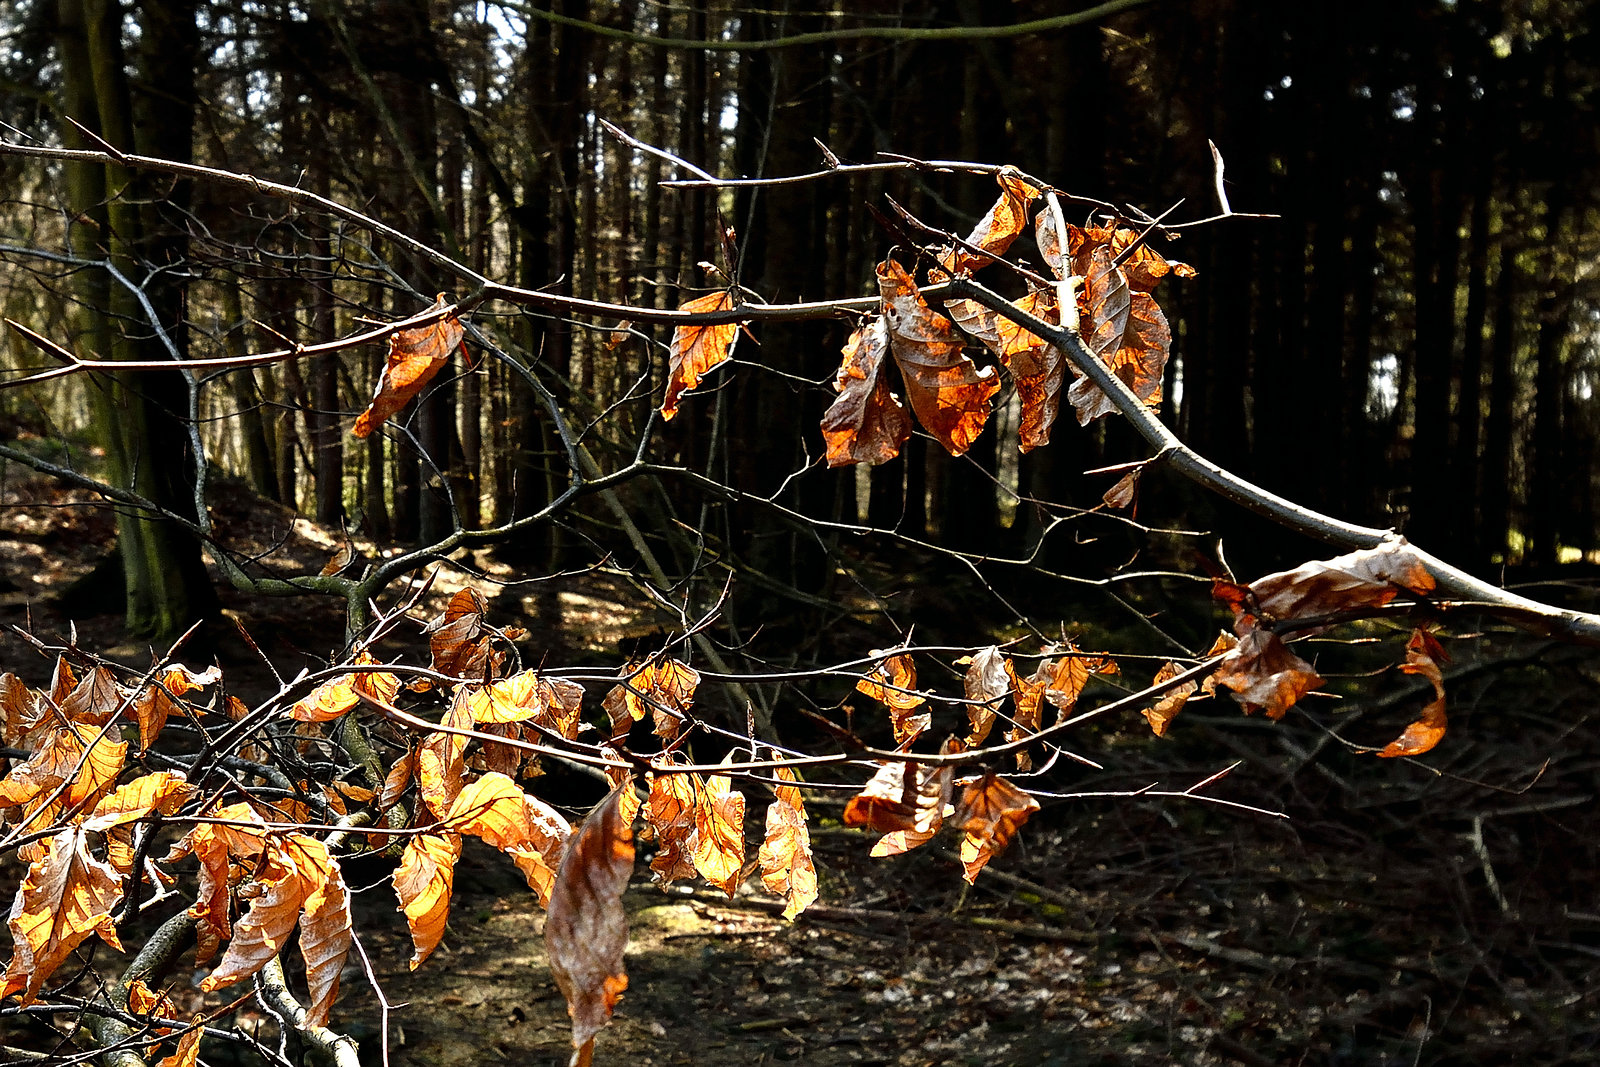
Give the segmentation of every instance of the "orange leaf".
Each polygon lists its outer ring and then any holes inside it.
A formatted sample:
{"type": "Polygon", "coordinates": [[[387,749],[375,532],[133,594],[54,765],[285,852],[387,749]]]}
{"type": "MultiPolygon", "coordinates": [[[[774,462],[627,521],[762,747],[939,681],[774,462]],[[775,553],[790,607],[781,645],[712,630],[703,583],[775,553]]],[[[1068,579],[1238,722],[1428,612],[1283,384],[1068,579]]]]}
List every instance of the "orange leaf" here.
{"type": "Polygon", "coordinates": [[[99,802],[83,825],[85,829],[103,832],[117,826],[136,821],[157,810],[168,815],[175,813],[194,791],[181,772],[160,771],[143,776],[120,787],[99,802]]]}
{"type": "Polygon", "coordinates": [[[261,831],[225,825],[222,821],[262,824],[263,820],[247,804],[242,802],[220,808],[208,814],[219,822],[197,824],[169,853],[162,862],[169,863],[191,852],[200,863],[199,885],[194,904],[187,910],[199,921],[197,963],[205,963],[221,939],[230,936],[229,903],[229,857],[254,857],[260,855],[266,844],[265,826],[261,831]]]}
{"type": "MultiPolygon", "coordinates": [[[[425,802],[435,814],[442,817],[461,790],[465,767],[463,757],[468,738],[457,734],[440,731],[429,734],[419,747],[417,754],[416,769],[419,790],[425,802]]],[[[473,724],[466,700],[459,695],[452,702],[440,725],[469,730],[473,724]]]]}
{"type": "Polygon", "coordinates": [[[997,646],[990,646],[973,655],[964,679],[966,700],[981,702],[966,705],[972,729],[965,742],[972,747],[980,746],[989,734],[997,715],[998,703],[1012,691],[1013,685],[1009,662],[1001,654],[997,646]]]}
{"type": "Polygon", "coordinates": [[[455,865],[461,850],[461,838],[458,833],[414,835],[407,844],[400,863],[393,874],[393,885],[411,932],[414,949],[408,965],[414,971],[437,947],[446,929],[455,865]]]}
{"type": "Polygon", "coordinates": [[[593,1037],[609,1023],[613,1008],[628,984],[623,955],[628,941],[627,917],[621,901],[632,873],[635,853],[630,822],[621,817],[621,793],[632,788],[626,783],[599,802],[569,840],[559,866],[544,931],[552,973],[566,1000],[573,1023],[572,1045],[581,1057],[592,1051],[593,1037]]]}
{"type": "Polygon", "coordinates": [[[722,889],[731,899],[740,884],[744,860],[744,837],[745,797],[732,789],[732,780],[724,775],[712,774],[705,779],[696,796],[694,812],[694,827],[687,843],[696,870],[710,883],[722,889]]]}
{"type": "Polygon", "coordinates": [[[1446,699],[1440,662],[1450,658],[1435,637],[1427,631],[1419,628],[1414,630],[1407,644],[1406,662],[1400,666],[1405,673],[1420,674],[1430,680],[1435,692],[1435,699],[1425,706],[1417,720],[1408,725],[1402,735],[1379,752],[1378,756],[1388,758],[1419,755],[1432,750],[1443,738],[1447,727],[1446,699]]]}
{"type": "Polygon", "coordinates": [[[251,977],[282,951],[291,929],[300,922],[300,945],[312,1001],[306,1012],[308,1025],[324,1026],[338,988],[339,974],[351,943],[349,896],[338,865],[324,843],[301,833],[289,833],[280,844],[269,844],[265,854],[260,881],[263,889],[234,928],[232,940],[217,968],[201,982],[201,990],[209,992],[251,977]]]}
{"type": "MultiPolygon", "coordinates": [[[[1113,255],[1105,246],[1093,251],[1085,276],[1081,298],[1086,347],[1115,373],[1144,404],[1158,408],[1162,399],[1162,379],[1171,344],[1170,328],[1158,305],[1148,293],[1133,291],[1121,269],[1111,266],[1113,255]]],[[[1116,410],[1115,405],[1091,379],[1080,374],[1067,392],[1081,426],[1116,410]]]]}
{"type": "Polygon", "coordinates": [[[122,948],[109,914],[122,898],[122,879],[109,864],[93,859],[87,847],[87,829],[76,827],[62,831],[49,839],[47,852],[32,863],[12,906],[9,923],[14,953],[0,989],[0,999],[21,990],[23,1006],[33,1003],[44,983],[83,940],[93,933],[120,952],[122,948]]]}
{"type": "Polygon", "coordinates": [[[685,664],[673,659],[659,659],[636,671],[632,666],[624,672],[625,682],[613,688],[605,699],[604,706],[610,715],[613,726],[613,736],[623,736],[631,722],[641,721],[647,714],[652,714],[656,733],[669,739],[677,735],[678,725],[693,705],[694,694],[700,680],[698,673],[685,664]]]}
{"type": "Polygon", "coordinates": [[[955,457],[965,453],[983,429],[990,413],[990,400],[1000,387],[999,377],[991,366],[980,370],[962,351],[963,341],[948,319],[929,308],[913,280],[892,258],[878,265],[877,273],[892,354],[901,371],[912,408],[923,427],[955,457]]]}
{"type": "Polygon", "coordinates": [[[963,837],[960,852],[965,871],[964,876],[969,883],[974,882],[979,871],[996,855],[1003,851],[1020,827],[1039,806],[1033,798],[994,774],[989,773],[964,788],[955,819],[962,827],[963,837]]]}
{"type": "MultiPolygon", "coordinates": [[[[1025,453],[1049,443],[1051,430],[1059,412],[1061,394],[1068,362],[1059,349],[1001,315],[968,298],[947,303],[947,311],[961,328],[985,344],[1012,373],[1021,405],[1021,417],[1018,429],[1020,451],[1025,453]]],[[[1054,292],[1038,288],[1014,303],[1016,307],[1047,322],[1056,323],[1059,319],[1054,292]]]]}
{"type": "Polygon", "coordinates": [[[884,834],[871,851],[873,856],[895,855],[924,844],[934,836],[942,824],[945,810],[951,796],[953,773],[952,767],[921,767],[907,763],[884,763],[859,794],[849,800],[842,816],[845,826],[863,825],[884,834]]]}
{"type": "Polygon", "coordinates": [[[408,750],[406,754],[390,767],[378,796],[377,806],[380,811],[393,807],[413,778],[416,768],[416,750],[408,750]]]}
{"type": "Polygon", "coordinates": [[[657,841],[657,853],[651,862],[652,878],[661,885],[694,877],[696,873],[689,842],[695,827],[696,796],[704,787],[700,776],[690,773],[680,774],[658,774],[653,777],[644,807],[645,818],[657,841]]]}
{"type": "MultiPolygon", "coordinates": [[[[728,359],[739,335],[739,323],[732,322],[716,325],[684,325],[676,328],[671,341],[668,382],[661,410],[662,418],[669,421],[676,415],[680,398],[683,393],[696,387],[703,376],[728,359]]],[[[734,306],[731,293],[722,291],[688,301],[680,307],[679,311],[694,314],[729,310],[734,306]]]]}
{"type": "Polygon", "coordinates": [[[1290,571],[1269,574],[1251,583],[1248,588],[1254,600],[1253,613],[1278,621],[1326,615],[1384,606],[1404,591],[1417,596],[1431,592],[1436,585],[1417,552],[1403,537],[1395,536],[1375,548],[1355,551],[1329,560],[1308,562],[1290,571]]]}
{"type": "Polygon", "coordinates": [[[994,255],[979,255],[964,247],[948,249],[941,257],[941,264],[952,274],[968,274],[993,262],[996,257],[1003,254],[1026,225],[1029,205],[1041,192],[1014,172],[1003,171],[995,176],[1002,190],[1001,196],[965,240],[967,244],[976,246],[994,255]]]}
{"type": "Polygon", "coordinates": [[[185,1031],[179,1039],[175,1051],[158,1062],[155,1067],[196,1067],[201,1040],[204,1035],[204,1027],[199,1024],[203,1018],[197,1015],[195,1019],[196,1025],[185,1031]]]}
{"type": "MultiPolygon", "coordinates": [[[[768,808],[765,837],[758,853],[764,885],[769,892],[784,896],[787,902],[783,917],[792,920],[817,899],[818,889],[806,815],[799,790],[792,786],[778,786],[777,797],[768,808]]],[[[793,771],[785,767],[775,771],[779,779],[790,782],[796,781],[793,771]]]]}
{"type": "Polygon", "coordinates": [[[884,357],[891,349],[886,319],[881,315],[853,332],[843,351],[844,358],[834,382],[838,396],[822,418],[821,427],[827,447],[826,457],[829,468],[858,463],[878,465],[896,457],[912,431],[911,416],[883,374],[884,357]]]}
{"type": "MultiPolygon", "coordinates": [[[[391,335],[386,364],[380,375],[372,402],[356,421],[352,433],[359,438],[365,438],[421,391],[447,362],[453,351],[463,343],[466,331],[453,313],[425,326],[400,330],[391,335]]],[[[441,292],[433,306],[433,310],[442,310],[447,304],[441,292]]]]}
{"type": "Polygon", "coordinates": [[[98,729],[85,726],[57,730],[27,761],[14,767],[0,783],[0,808],[29,804],[50,795],[64,782],[72,782],[61,800],[68,806],[75,807],[97,799],[109,788],[121,771],[127,750],[127,743],[109,741],[109,735],[96,738],[98,729]]]}
{"type": "Polygon", "coordinates": [[[94,667],[60,704],[62,714],[72,722],[97,726],[104,725],[122,704],[127,691],[115,681],[115,676],[107,667],[94,667]]]}
{"type": "Polygon", "coordinates": [[[452,829],[475,836],[511,857],[542,902],[548,901],[561,849],[570,834],[570,827],[565,818],[544,802],[525,794],[509,777],[497,772],[491,772],[464,786],[452,804],[448,821],[452,829]]]}
{"type": "Polygon", "coordinates": [[[1247,715],[1259,707],[1273,720],[1281,719],[1288,709],[1307,693],[1321,686],[1324,681],[1307,662],[1292,653],[1276,633],[1256,626],[1252,616],[1245,616],[1235,628],[1242,630],[1238,644],[1224,655],[1213,678],[1216,684],[1232,690],[1247,715]]]}
{"type": "MultiPolygon", "coordinates": [[[[1195,682],[1188,682],[1162,696],[1154,706],[1142,711],[1156,736],[1164,736],[1171,721],[1179,712],[1198,687],[1195,682]]],[[[1158,685],[1173,678],[1185,670],[1173,662],[1167,662],[1155,675],[1151,685],[1158,685]]]]}
{"type": "Polygon", "coordinates": [[[305,899],[300,924],[299,944],[304,963],[311,1002],[307,1009],[306,1026],[326,1026],[332,1004],[337,995],[341,972],[353,940],[350,912],[350,895],[339,866],[322,841],[295,833],[286,841],[285,850],[298,850],[297,861],[311,890],[305,899]]]}
{"type": "MultiPolygon", "coordinates": [[[[925,703],[925,698],[915,692],[916,674],[914,662],[909,653],[887,655],[868,675],[857,682],[856,689],[883,704],[889,709],[896,744],[903,746],[918,737],[931,723],[931,714],[911,715],[910,710],[925,703]]],[[[882,655],[885,650],[874,650],[873,655],[882,655]]]]}

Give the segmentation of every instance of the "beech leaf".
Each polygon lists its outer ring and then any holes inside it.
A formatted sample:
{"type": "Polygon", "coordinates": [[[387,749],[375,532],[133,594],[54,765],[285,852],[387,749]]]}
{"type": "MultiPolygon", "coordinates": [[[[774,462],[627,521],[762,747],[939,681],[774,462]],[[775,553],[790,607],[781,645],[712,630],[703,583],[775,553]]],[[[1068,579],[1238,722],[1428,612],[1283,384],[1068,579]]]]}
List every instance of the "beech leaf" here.
{"type": "Polygon", "coordinates": [[[609,1023],[614,1006],[628,985],[624,957],[628,938],[627,917],[621,901],[632,873],[635,853],[630,822],[622,817],[622,793],[633,788],[626,782],[596,805],[568,841],[557,872],[544,930],[552,974],[566,999],[573,1026],[572,1044],[580,1057],[592,1051],[594,1036],[609,1023]]]}
{"type": "Polygon", "coordinates": [[[408,965],[412,971],[428,958],[440,942],[446,929],[455,867],[461,848],[461,836],[455,833],[417,835],[410,838],[393,876],[393,886],[409,926],[415,948],[408,965]]]}
{"type": "Polygon", "coordinates": [[[20,990],[24,1007],[34,1001],[43,985],[81,942],[94,933],[119,952],[122,948],[109,914],[122,899],[122,879],[110,864],[94,859],[89,852],[85,827],[74,827],[53,835],[43,855],[32,862],[13,903],[8,920],[14,952],[0,989],[0,999],[20,990]]]}
{"type": "MultiPolygon", "coordinates": [[[[448,361],[452,352],[463,345],[465,330],[455,315],[451,314],[425,326],[399,330],[391,335],[385,367],[381,373],[370,405],[356,420],[352,433],[359,438],[367,437],[422,390],[448,361]]],[[[441,293],[433,306],[434,311],[446,308],[445,296],[441,293]]]]}
{"type": "MultiPolygon", "coordinates": [[[[695,388],[706,374],[729,358],[739,335],[739,323],[731,322],[714,325],[683,325],[675,328],[670,347],[668,383],[661,409],[662,419],[670,421],[676,414],[682,393],[695,388]]],[[[730,310],[734,306],[731,292],[723,291],[689,300],[678,310],[693,314],[730,310]]]]}
{"type": "Polygon", "coordinates": [[[1419,628],[1414,630],[1406,646],[1406,660],[1400,669],[1406,673],[1419,674],[1429,680],[1435,692],[1435,699],[1425,706],[1417,720],[1409,724],[1401,735],[1377,754],[1386,758],[1420,755],[1432,750],[1443,738],[1447,728],[1446,697],[1440,663],[1450,658],[1437,639],[1427,631],[1419,628]]]}
{"type": "MultiPolygon", "coordinates": [[[[787,903],[783,915],[790,921],[817,900],[818,887],[804,805],[799,790],[792,786],[778,786],[776,799],[768,806],[765,836],[758,855],[764,885],[769,892],[785,897],[787,903]]],[[[776,770],[776,777],[785,782],[796,781],[794,772],[785,766],[776,770]]]]}
{"type": "Polygon", "coordinates": [[[892,353],[904,379],[909,400],[920,424],[954,456],[963,455],[982,431],[990,414],[990,399],[1000,388],[999,377],[991,366],[980,370],[962,351],[963,341],[951,322],[928,306],[910,275],[891,258],[878,265],[877,275],[892,353]]]}
{"type": "Polygon", "coordinates": [[[979,872],[993,857],[1003,851],[1021,826],[1039,807],[1037,801],[999,776],[988,773],[964,788],[955,817],[963,832],[960,854],[964,867],[964,877],[971,884],[979,872]]]}
{"type": "Polygon", "coordinates": [[[732,780],[725,775],[713,774],[707,776],[697,791],[694,810],[694,826],[687,845],[696,869],[707,882],[720,888],[731,898],[736,894],[743,872],[745,799],[742,793],[732,789],[732,780]]]}
{"type": "Polygon", "coordinates": [[[843,351],[844,358],[833,383],[839,395],[822,418],[821,427],[827,447],[826,459],[829,467],[863,463],[874,466],[895,458],[912,433],[912,417],[884,375],[884,362],[891,349],[886,318],[881,314],[853,332],[843,351]]]}

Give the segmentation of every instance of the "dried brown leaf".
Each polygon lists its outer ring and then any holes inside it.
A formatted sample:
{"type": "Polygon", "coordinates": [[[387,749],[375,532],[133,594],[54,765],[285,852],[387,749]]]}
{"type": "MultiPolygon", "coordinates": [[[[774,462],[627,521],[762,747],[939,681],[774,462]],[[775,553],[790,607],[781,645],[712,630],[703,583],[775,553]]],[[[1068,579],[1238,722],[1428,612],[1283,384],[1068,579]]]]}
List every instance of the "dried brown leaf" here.
{"type": "Polygon", "coordinates": [[[544,930],[552,973],[566,1000],[573,1023],[572,1043],[580,1056],[592,1048],[593,1037],[609,1023],[613,1009],[628,983],[623,959],[629,933],[622,897],[632,873],[635,853],[631,825],[621,814],[622,792],[632,790],[626,783],[601,801],[572,835],[561,860],[544,930]]]}

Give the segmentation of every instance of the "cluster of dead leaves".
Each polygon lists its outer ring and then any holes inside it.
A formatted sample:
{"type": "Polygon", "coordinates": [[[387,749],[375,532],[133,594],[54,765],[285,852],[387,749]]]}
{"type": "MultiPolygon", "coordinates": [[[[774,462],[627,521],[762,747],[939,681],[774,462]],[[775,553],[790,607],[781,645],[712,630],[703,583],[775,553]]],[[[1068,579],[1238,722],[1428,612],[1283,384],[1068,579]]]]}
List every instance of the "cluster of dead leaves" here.
{"type": "MultiPolygon", "coordinates": [[[[834,383],[838,396],[821,421],[828,465],[880,464],[897,456],[917,423],[953,455],[964,454],[985,428],[1002,381],[995,365],[979,367],[965,350],[980,344],[1009,372],[1022,403],[1018,445],[1024,453],[1049,442],[1064,390],[1082,425],[1116,410],[1111,402],[1057,347],[971,299],[952,300],[942,310],[929,304],[912,274],[891,258],[876,267],[881,310],[851,333],[834,383]],[[888,365],[895,366],[910,408],[891,382],[888,365]]],[[[1114,225],[1058,230],[1053,211],[1039,211],[1033,223],[1038,249],[1058,280],[1074,279],[1079,327],[1085,344],[1147,405],[1160,405],[1162,377],[1171,347],[1170,327],[1150,292],[1166,275],[1193,276],[1193,267],[1167,260],[1150,249],[1135,231],[1114,225]]],[[[934,282],[970,274],[998,261],[1027,228],[1030,213],[1045,193],[1009,169],[997,175],[1001,196],[963,242],[944,249],[929,275],[934,282]]],[[[663,416],[672,419],[683,394],[728,358],[740,328],[736,323],[680,326],[673,335],[663,416]]],[[[1052,325],[1063,325],[1055,287],[1036,287],[1013,306],[1052,325]]],[[[729,293],[716,293],[687,302],[680,310],[693,313],[730,311],[735,305],[729,293]]]]}
{"type": "MultiPolygon", "coordinates": [[[[1212,595],[1234,613],[1234,634],[1222,634],[1206,655],[1221,657],[1214,673],[1202,683],[1188,682],[1174,688],[1144,713],[1156,735],[1162,735],[1194,691],[1212,692],[1218,685],[1231,691],[1247,715],[1259,710],[1273,720],[1281,719],[1302,697],[1325,684],[1313,666],[1290,649],[1285,634],[1312,635],[1336,623],[1372,614],[1402,597],[1421,602],[1436,586],[1418,554],[1403,537],[1394,536],[1375,548],[1359,550],[1329,560],[1308,562],[1292,570],[1270,574],[1246,585],[1220,580],[1214,583],[1212,595]]],[[[1436,694],[1401,736],[1377,753],[1384,757],[1420,755],[1433,749],[1444,736],[1447,720],[1441,664],[1450,658],[1435,636],[1421,627],[1412,630],[1400,670],[1427,678],[1436,694]]],[[[1167,663],[1155,677],[1154,686],[1175,678],[1183,671],[1176,663],[1167,663]]]]}

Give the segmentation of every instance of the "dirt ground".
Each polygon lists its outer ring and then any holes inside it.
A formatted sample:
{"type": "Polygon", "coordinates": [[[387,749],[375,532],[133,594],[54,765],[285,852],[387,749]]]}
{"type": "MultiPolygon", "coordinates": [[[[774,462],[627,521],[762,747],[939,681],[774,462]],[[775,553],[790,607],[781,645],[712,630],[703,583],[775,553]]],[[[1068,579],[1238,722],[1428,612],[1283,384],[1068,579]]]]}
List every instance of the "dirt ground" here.
{"type": "MultiPolygon", "coordinates": [[[[1597,671],[1592,656],[1523,639],[1482,641],[1452,683],[1452,749],[1433,762],[1381,762],[1329,745],[1317,722],[1243,720],[1225,706],[1185,712],[1169,738],[1154,742],[1141,721],[1093,727],[1082,740],[1107,762],[1103,773],[1067,769],[1041,785],[1055,792],[1009,852],[967,888],[946,840],[888,861],[868,858],[871,838],[838,825],[839,805],[811,805],[822,894],[818,908],[789,924],[751,878],[732,901],[714,890],[664,891],[650,884],[645,847],[630,892],[629,990],[597,1047],[600,1064],[1013,1064],[1583,1064],[1600,1062],[1600,825],[1595,806],[1597,671]],[[1188,799],[1102,795],[1152,786],[1179,790],[1236,761],[1241,765],[1211,793],[1289,816],[1279,819],[1188,799]]],[[[352,959],[331,1024],[360,1040],[363,1062],[401,1065],[560,1064],[570,1055],[568,1017],[544,959],[541,912],[514,867],[471,842],[458,867],[449,931],[439,951],[416,974],[408,971],[409,939],[389,882],[393,859],[355,858],[345,865],[369,972],[352,959]]],[[[148,664],[149,651],[124,644],[112,614],[62,614],[51,598],[100,559],[114,534],[110,516],[40,484],[10,482],[0,514],[0,663],[38,685],[50,665],[12,626],[58,641],[74,622],[80,646],[148,664]]],[[[596,577],[496,599],[507,618],[562,641],[566,652],[614,655],[617,642],[658,626],[612,580],[596,577]]],[[[337,609],[308,600],[246,603],[225,592],[225,606],[285,676],[339,644],[337,609]]],[[[271,567],[315,573],[339,537],[241,496],[218,517],[259,542],[271,567]]],[[[247,645],[219,640],[214,649],[241,696],[277,685],[247,645]]],[[[186,955],[168,981],[187,1010],[225,1002],[194,988],[199,976],[186,955]]],[[[43,1050],[49,1031],[0,1019],[0,1044],[43,1050]]],[[[275,1023],[247,1002],[233,1022],[271,1043],[275,1023]]],[[[224,1048],[207,1044],[205,1063],[237,1063],[224,1048]]],[[[7,894],[16,881],[15,858],[2,858],[7,894]]]]}

